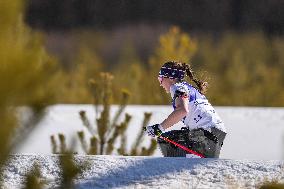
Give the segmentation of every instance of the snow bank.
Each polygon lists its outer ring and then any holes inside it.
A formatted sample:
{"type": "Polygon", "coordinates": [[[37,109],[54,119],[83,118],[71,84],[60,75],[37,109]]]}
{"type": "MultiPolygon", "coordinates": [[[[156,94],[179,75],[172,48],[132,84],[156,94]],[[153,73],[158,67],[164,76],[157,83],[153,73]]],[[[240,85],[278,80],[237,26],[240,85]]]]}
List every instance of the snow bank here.
{"type": "MultiPolygon", "coordinates": [[[[76,155],[75,159],[77,163],[88,161],[91,165],[89,169],[82,173],[76,180],[76,188],[80,189],[107,188],[134,188],[138,189],[143,188],[161,188],[165,189],[186,188],[227,188],[231,186],[246,188],[254,188],[259,184],[265,180],[279,180],[284,181],[284,161],[269,161],[216,159],[198,159],[176,158],[148,157],[134,157],[112,156],[90,156],[76,155]]],[[[58,155],[13,155],[10,162],[6,167],[3,175],[5,188],[20,188],[26,173],[35,161],[40,165],[43,178],[49,181],[45,188],[54,188],[59,182],[60,171],[58,167],[58,155]]]]}
{"type": "MultiPolygon", "coordinates": [[[[280,160],[284,158],[284,108],[272,108],[250,107],[216,107],[216,109],[225,123],[228,132],[221,153],[221,158],[230,159],[239,159],[280,160]]],[[[75,136],[77,131],[86,130],[82,125],[78,112],[84,109],[91,122],[95,122],[93,105],[57,105],[49,107],[45,118],[22,145],[17,149],[16,153],[51,154],[51,148],[50,135],[56,135],[63,132],[69,140],[69,147],[71,142],[70,139],[75,136]]],[[[125,111],[133,116],[127,131],[127,139],[130,149],[130,145],[134,141],[138,131],[139,131],[143,120],[144,112],[152,112],[153,114],[149,124],[154,124],[159,123],[165,119],[172,110],[171,106],[128,105],[125,111]]],[[[154,155],[158,158],[162,156],[158,149],[154,155]]],[[[179,123],[172,128],[178,128],[183,125],[179,123]]],[[[112,114],[117,108],[117,106],[112,106],[112,114]]],[[[146,137],[144,142],[150,142],[150,139],[146,137]]],[[[78,153],[82,155],[82,150],[78,148],[78,153]]]]}

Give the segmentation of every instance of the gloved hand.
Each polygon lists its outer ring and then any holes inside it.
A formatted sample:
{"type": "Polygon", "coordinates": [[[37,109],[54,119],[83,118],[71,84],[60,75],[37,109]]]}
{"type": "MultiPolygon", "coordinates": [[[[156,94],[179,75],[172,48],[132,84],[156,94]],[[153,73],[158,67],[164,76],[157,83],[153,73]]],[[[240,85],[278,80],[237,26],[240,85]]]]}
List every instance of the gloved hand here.
{"type": "Polygon", "coordinates": [[[155,125],[145,127],[144,129],[146,134],[151,137],[161,136],[161,135],[165,129],[159,124],[155,124],[155,125]]]}

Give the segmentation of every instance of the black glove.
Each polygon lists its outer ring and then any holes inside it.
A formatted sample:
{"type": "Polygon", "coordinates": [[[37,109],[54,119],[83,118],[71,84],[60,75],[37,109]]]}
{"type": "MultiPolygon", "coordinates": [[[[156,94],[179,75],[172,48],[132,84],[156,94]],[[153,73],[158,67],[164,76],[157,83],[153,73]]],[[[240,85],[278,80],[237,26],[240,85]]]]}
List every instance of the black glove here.
{"type": "Polygon", "coordinates": [[[154,124],[156,125],[148,126],[144,128],[145,132],[148,136],[154,137],[158,136],[157,137],[161,136],[163,132],[165,129],[159,124],[154,124]]]}

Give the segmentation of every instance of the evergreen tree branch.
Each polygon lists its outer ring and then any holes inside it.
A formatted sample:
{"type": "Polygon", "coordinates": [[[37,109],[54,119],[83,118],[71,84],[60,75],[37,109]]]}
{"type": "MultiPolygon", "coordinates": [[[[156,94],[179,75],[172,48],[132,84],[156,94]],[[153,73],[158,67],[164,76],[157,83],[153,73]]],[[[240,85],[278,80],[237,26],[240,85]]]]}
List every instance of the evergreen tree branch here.
{"type": "MultiPolygon", "coordinates": [[[[131,119],[131,116],[129,114],[125,114],[125,118],[123,122],[118,126],[116,126],[112,137],[109,140],[108,145],[109,143],[112,147],[113,146],[115,142],[119,135],[123,135],[125,132],[128,126],[131,119]]],[[[108,152],[111,150],[107,149],[108,152]]]]}
{"type": "Polygon", "coordinates": [[[55,135],[52,135],[50,136],[52,148],[52,153],[54,154],[58,153],[57,149],[57,145],[56,140],[54,136],[55,135]]]}
{"type": "Polygon", "coordinates": [[[88,153],[89,149],[88,151],[88,146],[86,141],[84,132],[82,131],[78,131],[80,132],[77,132],[78,137],[81,145],[83,149],[85,152],[86,153],[88,153]]]}
{"type": "Polygon", "coordinates": [[[124,132],[121,136],[120,144],[121,142],[120,147],[118,150],[118,153],[121,155],[125,156],[128,155],[126,151],[127,141],[127,136],[126,138],[125,134],[124,132]]]}
{"type": "Polygon", "coordinates": [[[98,145],[98,141],[96,137],[94,135],[90,140],[90,148],[88,154],[92,155],[96,155],[98,152],[98,147],[97,149],[98,145]]]}
{"type": "Polygon", "coordinates": [[[140,130],[139,134],[136,139],[133,146],[132,147],[132,148],[130,152],[131,155],[136,155],[139,153],[137,152],[138,150],[139,145],[143,142],[141,142],[143,139],[144,133],[143,128],[147,126],[149,122],[152,115],[152,113],[149,113],[145,112],[144,114],[144,118],[141,129],[140,130]]]}
{"type": "Polygon", "coordinates": [[[26,176],[24,187],[24,189],[42,189],[43,187],[44,181],[43,183],[40,171],[40,168],[38,164],[34,164],[32,169],[26,176]]]}
{"type": "Polygon", "coordinates": [[[147,156],[152,155],[155,151],[157,146],[157,142],[154,138],[153,140],[152,138],[150,146],[148,148],[142,147],[141,154],[138,155],[142,156],[147,156]]]}
{"type": "Polygon", "coordinates": [[[111,134],[114,129],[115,125],[117,124],[118,120],[125,109],[128,101],[129,101],[129,93],[126,89],[122,90],[122,97],[120,102],[121,102],[119,106],[119,108],[116,113],[111,123],[109,131],[107,137],[108,138],[110,134],[111,134]]]}
{"type": "Polygon", "coordinates": [[[67,153],[67,149],[66,140],[65,136],[63,134],[59,133],[58,135],[60,144],[60,153],[64,153],[62,154],[67,153]]]}
{"type": "Polygon", "coordinates": [[[97,131],[96,133],[96,130],[91,124],[89,120],[86,115],[86,112],[82,110],[79,112],[79,113],[81,121],[82,121],[83,125],[87,128],[91,135],[96,135],[97,131]]]}

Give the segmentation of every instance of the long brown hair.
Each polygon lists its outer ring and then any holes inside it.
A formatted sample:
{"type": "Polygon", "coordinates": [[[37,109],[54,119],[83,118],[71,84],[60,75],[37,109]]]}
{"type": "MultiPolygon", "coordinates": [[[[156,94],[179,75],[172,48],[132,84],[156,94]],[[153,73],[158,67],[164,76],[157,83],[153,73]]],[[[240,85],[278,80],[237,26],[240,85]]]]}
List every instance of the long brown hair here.
{"type": "MultiPolygon", "coordinates": [[[[207,90],[208,86],[208,82],[203,81],[197,78],[192,70],[190,65],[182,62],[173,61],[169,61],[164,64],[163,67],[170,68],[174,69],[181,70],[185,71],[186,75],[194,82],[198,89],[202,94],[205,94],[207,90]]],[[[182,78],[176,78],[180,81],[184,79],[182,78]]]]}

